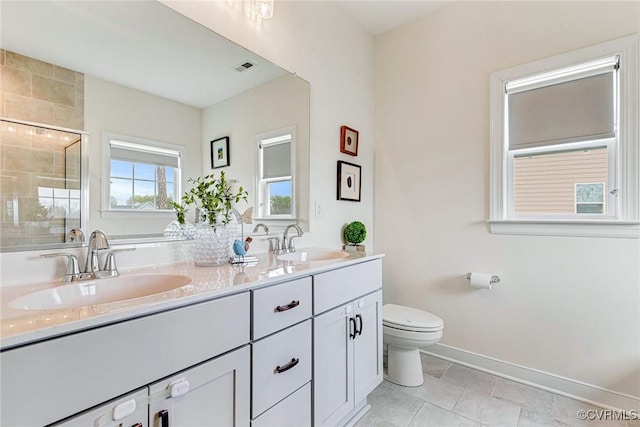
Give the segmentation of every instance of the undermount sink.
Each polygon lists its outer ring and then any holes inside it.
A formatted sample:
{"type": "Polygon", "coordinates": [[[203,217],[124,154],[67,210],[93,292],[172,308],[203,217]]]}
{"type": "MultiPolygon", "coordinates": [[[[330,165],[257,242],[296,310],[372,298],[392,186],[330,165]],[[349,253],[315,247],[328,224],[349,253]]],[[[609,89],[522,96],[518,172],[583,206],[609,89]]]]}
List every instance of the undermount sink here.
{"type": "Polygon", "coordinates": [[[307,251],[303,250],[299,250],[295,252],[279,255],[278,254],[277,259],[282,261],[297,262],[301,263],[315,261],[324,261],[340,259],[348,257],[349,253],[341,251],[321,250],[313,250],[307,251]]]}
{"type": "Polygon", "coordinates": [[[191,278],[183,275],[167,274],[136,274],[117,277],[80,282],[59,286],[34,292],[15,299],[9,303],[10,307],[26,310],[38,310],[59,309],[117,302],[150,296],[173,290],[191,283],[191,278]]]}

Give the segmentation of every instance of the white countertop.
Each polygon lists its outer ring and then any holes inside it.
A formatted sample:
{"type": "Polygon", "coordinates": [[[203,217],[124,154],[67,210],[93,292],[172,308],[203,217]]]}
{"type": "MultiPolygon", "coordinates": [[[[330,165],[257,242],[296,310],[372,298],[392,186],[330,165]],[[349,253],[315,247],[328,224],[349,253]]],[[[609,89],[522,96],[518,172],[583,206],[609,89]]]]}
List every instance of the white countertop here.
{"type": "MultiPolygon", "coordinates": [[[[294,262],[277,260],[274,254],[259,254],[257,266],[237,267],[229,264],[215,267],[197,267],[191,262],[184,262],[166,265],[121,271],[121,278],[142,274],[178,274],[188,276],[192,279],[190,284],[158,294],[122,301],[78,307],[49,310],[25,310],[12,308],[9,303],[16,298],[36,291],[62,285],[62,282],[52,283],[43,283],[11,287],[1,289],[1,310],[0,349],[6,349],[141,316],[168,310],[281,282],[383,257],[383,254],[366,254],[362,252],[349,252],[345,258],[318,261],[294,262]]],[[[311,251],[316,248],[303,248],[298,252],[311,251]]],[[[131,286],[135,286],[133,279],[131,286]]]]}

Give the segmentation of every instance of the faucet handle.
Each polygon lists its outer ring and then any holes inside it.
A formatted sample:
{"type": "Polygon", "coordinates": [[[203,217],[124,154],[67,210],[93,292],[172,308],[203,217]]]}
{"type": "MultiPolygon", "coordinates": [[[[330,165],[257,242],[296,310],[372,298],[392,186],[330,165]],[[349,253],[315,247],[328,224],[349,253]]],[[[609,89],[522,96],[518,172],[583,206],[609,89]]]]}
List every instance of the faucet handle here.
{"type": "Polygon", "coordinates": [[[278,254],[281,252],[280,245],[280,238],[278,237],[271,237],[267,239],[272,243],[272,248],[274,253],[278,254]]]}
{"type": "Polygon", "coordinates": [[[47,254],[40,255],[45,258],[60,257],[67,257],[68,261],[67,265],[67,269],[62,281],[65,282],[71,282],[80,280],[81,274],[79,270],[79,265],[78,260],[76,255],[67,253],[53,253],[47,254]]]}
{"type": "Polygon", "coordinates": [[[291,252],[295,252],[296,248],[295,250],[294,241],[293,243],[294,238],[298,238],[302,236],[303,235],[299,234],[297,235],[296,235],[289,237],[288,244],[288,251],[291,252]]]}
{"type": "Polygon", "coordinates": [[[116,264],[115,254],[121,252],[133,251],[137,248],[124,248],[120,249],[112,249],[108,252],[105,260],[104,269],[103,269],[107,276],[115,277],[119,276],[119,272],[118,272],[116,264]]]}

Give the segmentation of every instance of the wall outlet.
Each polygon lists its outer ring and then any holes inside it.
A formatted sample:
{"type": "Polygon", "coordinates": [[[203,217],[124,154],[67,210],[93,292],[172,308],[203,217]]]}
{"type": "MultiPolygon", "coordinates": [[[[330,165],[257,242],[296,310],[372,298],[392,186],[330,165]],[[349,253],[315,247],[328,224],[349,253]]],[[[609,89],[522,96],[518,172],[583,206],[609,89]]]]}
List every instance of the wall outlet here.
{"type": "Polygon", "coordinates": [[[315,202],[315,217],[318,218],[322,218],[323,214],[323,208],[321,204],[317,199],[315,202]]]}

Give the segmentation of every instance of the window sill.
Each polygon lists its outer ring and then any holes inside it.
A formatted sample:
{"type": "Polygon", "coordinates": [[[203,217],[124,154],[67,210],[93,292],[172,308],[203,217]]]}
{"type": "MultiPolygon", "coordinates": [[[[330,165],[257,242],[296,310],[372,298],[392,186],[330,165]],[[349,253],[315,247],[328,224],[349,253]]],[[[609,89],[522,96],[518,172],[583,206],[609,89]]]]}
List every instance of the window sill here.
{"type": "Polygon", "coordinates": [[[487,220],[492,234],[517,235],[553,236],[574,237],[626,238],[633,239],[640,239],[640,222],[622,221],[568,221],[548,220],[544,221],[540,220],[487,220]]]}
{"type": "Polygon", "coordinates": [[[176,215],[174,211],[164,210],[166,211],[152,210],[100,210],[102,218],[108,218],[131,219],[145,217],[155,219],[175,219],[176,215]]]}

